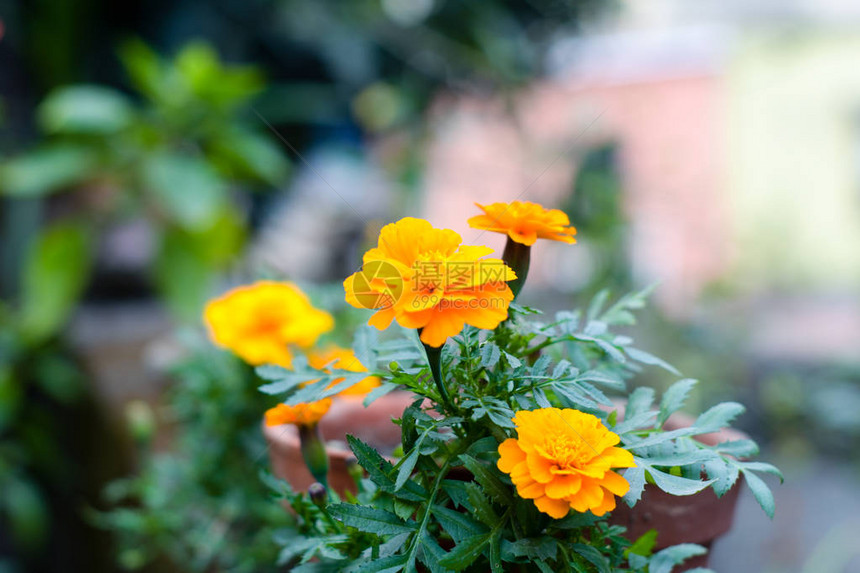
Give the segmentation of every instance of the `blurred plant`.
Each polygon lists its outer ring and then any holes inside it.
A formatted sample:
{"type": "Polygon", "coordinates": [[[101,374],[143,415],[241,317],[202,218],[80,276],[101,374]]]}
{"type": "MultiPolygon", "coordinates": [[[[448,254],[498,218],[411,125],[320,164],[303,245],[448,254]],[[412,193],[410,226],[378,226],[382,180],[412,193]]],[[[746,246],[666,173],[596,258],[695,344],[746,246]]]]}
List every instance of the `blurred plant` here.
{"type": "MultiPolygon", "coordinates": [[[[0,192],[13,199],[41,198],[63,193],[72,195],[70,203],[61,207],[61,229],[94,243],[113,224],[145,219],[156,253],[148,270],[174,314],[185,319],[196,318],[214,273],[235,257],[245,239],[245,219],[231,192],[238,186],[255,190],[284,182],[290,167],[274,141],[241,117],[265,83],[256,68],[224,65],[210,46],[191,42],[171,60],[164,60],[141,42],[130,42],[122,48],[119,55],[140,100],[135,100],[114,89],[92,85],[74,85],[55,90],[38,107],[37,118],[44,139],[35,149],[0,163],[0,192]]],[[[80,268],[85,282],[91,249],[86,248],[80,268]]]]}
{"type": "Polygon", "coordinates": [[[152,412],[147,404],[135,403],[128,410],[128,418],[144,454],[142,465],[137,475],[112,483],[105,492],[108,501],[119,506],[109,511],[92,515],[96,523],[115,532],[119,550],[118,561],[125,569],[138,569],[157,561],[159,570],[167,569],[166,560],[178,571],[211,571],[251,572],[260,570],[260,564],[274,562],[279,551],[271,536],[271,529],[290,529],[294,517],[269,500],[266,488],[257,473],[267,463],[266,450],[259,428],[264,407],[255,388],[256,378],[251,368],[227,352],[217,350],[197,336],[188,335],[183,338],[189,354],[169,370],[176,381],[167,397],[164,417],[172,443],[170,452],[157,452],[151,447],[155,431],[152,412]]]}
{"type": "Polygon", "coordinates": [[[573,191],[563,208],[567,213],[576,213],[576,223],[583,237],[581,247],[589,252],[592,267],[588,281],[583,290],[586,295],[593,295],[607,284],[623,290],[631,288],[632,283],[627,245],[627,226],[621,203],[623,189],[618,162],[618,150],[616,144],[607,144],[588,150],[583,156],[573,184],[573,191]]]}
{"type": "Polygon", "coordinates": [[[32,564],[40,559],[52,529],[50,499],[51,495],[66,495],[78,486],[75,468],[63,436],[68,436],[68,428],[63,427],[68,420],[69,409],[81,396],[83,375],[70,353],[56,337],[84,286],[81,268],[87,247],[85,236],[72,226],[57,225],[39,238],[29,254],[20,285],[21,301],[16,307],[0,299],[0,492],[0,532],[8,532],[15,548],[13,558],[21,563],[32,564]]]}

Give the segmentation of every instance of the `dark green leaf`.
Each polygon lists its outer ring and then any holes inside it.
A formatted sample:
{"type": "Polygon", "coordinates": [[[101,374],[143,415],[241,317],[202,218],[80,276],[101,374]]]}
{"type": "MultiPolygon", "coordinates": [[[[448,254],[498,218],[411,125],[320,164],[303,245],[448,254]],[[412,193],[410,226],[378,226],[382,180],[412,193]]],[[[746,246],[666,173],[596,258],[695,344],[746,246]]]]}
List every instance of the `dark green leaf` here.
{"type": "Polygon", "coordinates": [[[500,479],[496,473],[496,470],[468,455],[462,454],[460,459],[466,468],[474,475],[475,479],[494,500],[503,505],[513,503],[513,498],[509,488],[500,479]]]}
{"type": "Polygon", "coordinates": [[[395,491],[400,490],[410,477],[418,460],[419,452],[418,448],[414,448],[402,459],[398,465],[399,467],[395,483],[395,491]]]}
{"type": "Polygon", "coordinates": [[[596,548],[592,546],[579,543],[573,544],[573,550],[578,554],[594,565],[599,573],[611,573],[611,565],[608,559],[596,548]]]}
{"type": "Polygon", "coordinates": [[[331,505],[327,508],[328,513],[345,524],[363,531],[380,535],[395,534],[415,531],[419,525],[412,521],[403,520],[393,513],[371,507],[342,503],[331,505]]]}
{"type": "Polygon", "coordinates": [[[463,570],[475,561],[480,556],[484,546],[490,541],[490,534],[486,533],[468,538],[457,544],[457,546],[438,562],[442,566],[457,571],[463,570]]]}
{"type": "Polygon", "coordinates": [[[491,342],[485,342],[481,348],[481,366],[488,369],[493,369],[499,361],[501,354],[499,347],[495,344],[491,342]]]}

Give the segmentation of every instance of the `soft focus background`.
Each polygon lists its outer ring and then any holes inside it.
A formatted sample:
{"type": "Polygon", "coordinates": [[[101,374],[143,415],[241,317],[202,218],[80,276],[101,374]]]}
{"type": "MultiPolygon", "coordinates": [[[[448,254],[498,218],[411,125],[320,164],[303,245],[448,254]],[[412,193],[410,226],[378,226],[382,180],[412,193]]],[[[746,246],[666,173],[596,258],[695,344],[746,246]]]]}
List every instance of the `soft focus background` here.
{"type": "MultiPolygon", "coordinates": [[[[860,477],[860,6],[841,0],[651,0],[647,2],[584,0],[231,0],[115,3],[102,0],[0,1],[0,571],[273,571],[271,532],[290,525],[257,476],[268,465],[258,423],[267,404],[247,368],[207,345],[199,320],[203,302],[227,288],[260,277],[287,278],[312,287],[313,298],[348,326],[365,318],[344,311],[340,281],[359,265],[359,255],[385,223],[410,214],[461,232],[465,241],[501,247],[504,239],[466,228],[476,202],[529,200],[564,209],[580,232],[578,245],[538,244],[523,301],[552,311],[581,305],[606,284],[615,292],[660,282],[636,332],[638,343],[701,381],[690,411],[730,398],[749,406],[739,425],[765,446],[764,457],[785,469],[787,484],[775,488],[778,512],[771,523],[745,491],[734,528],[712,551],[716,571],[830,573],[860,571],[860,477]]],[[[669,381],[647,373],[639,382],[662,387],[669,381]]]]}

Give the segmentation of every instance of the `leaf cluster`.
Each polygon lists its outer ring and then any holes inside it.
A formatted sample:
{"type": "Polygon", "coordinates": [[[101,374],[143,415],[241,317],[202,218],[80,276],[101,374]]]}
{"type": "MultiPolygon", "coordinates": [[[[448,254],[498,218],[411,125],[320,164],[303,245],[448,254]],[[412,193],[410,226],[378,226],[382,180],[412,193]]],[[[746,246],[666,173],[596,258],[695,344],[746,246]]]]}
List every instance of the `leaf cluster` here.
{"type": "MultiPolygon", "coordinates": [[[[555,520],[539,512],[532,501],[520,498],[507,475],[496,468],[499,442],[516,435],[512,419],[516,411],[550,407],[573,408],[595,414],[621,438],[621,445],[632,452],[638,466],[623,473],[632,486],[623,501],[634,506],[647,484],[674,495],[691,495],[710,487],[722,497],[742,474],[765,511],[773,515],[773,496],[756,472],[780,474],[776,467],[746,460],[758,451],[752,440],[742,440],[710,446],[694,438],[727,427],[744,409],[737,403],[722,403],[706,411],[689,426],[668,430],[665,423],[681,408],[696,381],[685,378],[670,364],[636,347],[629,336],[612,333],[612,328],[635,323],[633,311],[642,307],[648,291],[630,294],[607,306],[608,296],[601,292],[585,312],[562,312],[549,321],[530,308],[512,307],[513,318],[491,333],[467,327],[443,348],[441,361],[450,401],[441,400],[415,335],[380,343],[371,329],[358,331],[355,351],[385,383],[367,401],[399,387],[415,394],[417,399],[401,416],[402,451],[399,459],[388,459],[360,439],[349,436],[349,445],[368,477],[359,481],[359,496],[322,507],[331,520],[305,534],[317,539],[331,539],[325,554],[314,544],[301,557],[301,571],[341,570],[346,571],[521,571],[670,571],[674,565],[705,550],[695,545],[682,545],[655,552],[645,539],[632,544],[623,535],[625,529],[588,513],[555,520]],[[658,367],[679,378],[664,394],[658,405],[652,388],[638,388],[626,395],[627,382],[644,367],[658,367]]],[[[266,367],[258,369],[259,376],[273,381],[262,388],[291,404],[332,395],[331,379],[344,377],[343,387],[353,384],[347,372],[321,373],[302,364],[293,373],[266,367]],[[299,382],[319,378],[319,382],[301,387],[299,382]]],[[[302,498],[293,492],[288,499],[302,498]]]]}

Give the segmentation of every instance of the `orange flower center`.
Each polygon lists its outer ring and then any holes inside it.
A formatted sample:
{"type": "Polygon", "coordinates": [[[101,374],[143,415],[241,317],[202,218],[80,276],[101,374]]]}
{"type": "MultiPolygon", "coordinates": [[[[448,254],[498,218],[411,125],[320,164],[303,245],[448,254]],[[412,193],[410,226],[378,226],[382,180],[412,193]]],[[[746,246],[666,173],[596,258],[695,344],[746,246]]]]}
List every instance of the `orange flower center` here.
{"type": "Polygon", "coordinates": [[[569,470],[580,469],[586,466],[593,456],[593,452],[584,441],[583,439],[577,436],[571,436],[563,435],[547,439],[542,448],[538,447],[538,451],[555,462],[556,467],[560,470],[569,470]]]}

